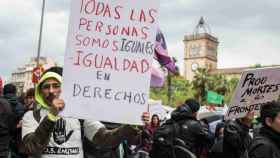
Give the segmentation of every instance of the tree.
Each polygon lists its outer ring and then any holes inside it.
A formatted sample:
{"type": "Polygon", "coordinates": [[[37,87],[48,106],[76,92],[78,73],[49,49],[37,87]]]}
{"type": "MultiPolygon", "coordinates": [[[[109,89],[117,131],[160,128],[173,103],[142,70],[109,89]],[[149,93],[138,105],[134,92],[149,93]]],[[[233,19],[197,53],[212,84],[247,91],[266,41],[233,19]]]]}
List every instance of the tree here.
{"type": "Polygon", "coordinates": [[[183,103],[187,98],[193,98],[194,96],[194,91],[192,90],[192,86],[190,82],[186,80],[181,76],[177,76],[173,78],[173,87],[174,87],[172,95],[173,99],[173,105],[179,105],[183,103]]]}
{"type": "Polygon", "coordinates": [[[205,103],[205,99],[207,84],[208,81],[210,76],[209,77],[208,69],[204,68],[198,68],[195,73],[194,80],[192,82],[193,88],[195,92],[195,95],[194,95],[197,100],[201,103],[205,103]]]}
{"type": "Polygon", "coordinates": [[[228,79],[224,75],[218,74],[214,75],[210,75],[208,70],[204,68],[198,68],[195,74],[194,79],[191,83],[182,77],[178,75],[171,75],[172,81],[169,86],[169,90],[171,98],[171,104],[168,104],[168,80],[166,80],[162,88],[150,88],[150,98],[158,100],[162,100],[163,104],[173,106],[181,104],[188,98],[195,98],[202,104],[206,104],[206,90],[211,90],[216,92],[221,95],[224,95],[224,102],[228,104],[234,92],[239,80],[238,78],[234,78],[228,79]]]}
{"type": "Polygon", "coordinates": [[[205,87],[209,90],[215,91],[217,93],[221,95],[225,95],[228,89],[227,86],[227,80],[225,76],[221,74],[214,74],[216,75],[211,75],[209,78],[208,82],[207,83],[207,87],[205,87]]]}
{"type": "Polygon", "coordinates": [[[264,67],[259,63],[254,64],[256,65],[250,66],[253,68],[259,68],[264,67]]]}
{"type": "MultiPolygon", "coordinates": [[[[187,99],[185,98],[190,98],[194,96],[194,92],[193,92],[191,84],[181,76],[172,76],[172,83],[171,87],[172,91],[172,101],[170,106],[174,106],[178,105],[182,103],[187,99]]],[[[150,98],[157,100],[162,100],[162,101],[164,105],[168,105],[168,86],[168,82],[166,79],[164,86],[160,88],[151,88],[150,91],[150,98]]]]}
{"type": "Polygon", "coordinates": [[[179,75],[179,70],[178,66],[175,65],[177,63],[177,59],[174,57],[172,57],[172,60],[174,64],[175,66],[175,70],[176,68],[175,72],[172,72],[168,71],[167,78],[167,93],[168,101],[168,105],[172,105],[173,99],[173,95],[172,97],[174,86],[173,88],[172,82],[173,78],[179,75]]]}
{"type": "Polygon", "coordinates": [[[230,98],[231,99],[237,85],[239,81],[239,79],[237,78],[230,78],[232,79],[228,80],[227,85],[227,91],[225,97],[225,102],[228,103],[230,102],[230,98]]]}

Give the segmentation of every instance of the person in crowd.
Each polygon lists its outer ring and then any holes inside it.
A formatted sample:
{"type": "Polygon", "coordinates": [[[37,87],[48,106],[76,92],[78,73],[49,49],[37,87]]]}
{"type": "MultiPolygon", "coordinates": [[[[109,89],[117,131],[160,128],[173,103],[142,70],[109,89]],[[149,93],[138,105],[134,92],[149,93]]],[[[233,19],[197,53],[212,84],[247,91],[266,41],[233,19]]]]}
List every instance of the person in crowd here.
{"type": "MultiPolygon", "coordinates": [[[[34,106],[35,90],[34,88],[31,88],[26,91],[26,92],[21,94],[19,101],[23,104],[24,108],[24,113],[25,113],[30,110],[33,110],[34,106]]],[[[18,157],[23,158],[27,157],[29,156],[24,153],[22,138],[21,140],[21,136],[22,124],[21,122],[22,122],[21,120],[17,127],[17,131],[19,131],[17,137],[17,153],[18,157]]]]}
{"type": "Polygon", "coordinates": [[[202,154],[200,149],[204,148],[200,145],[206,145],[211,143],[211,137],[208,130],[200,121],[196,119],[197,117],[197,113],[200,109],[200,105],[196,100],[192,99],[187,99],[184,104],[183,104],[179,106],[173,111],[171,115],[171,119],[179,123],[181,127],[182,132],[181,133],[178,137],[186,143],[187,149],[188,149],[198,157],[202,154]]]}
{"type": "Polygon", "coordinates": [[[252,133],[253,137],[257,136],[258,135],[261,128],[262,127],[263,127],[262,123],[261,122],[261,118],[260,117],[256,117],[254,120],[253,125],[253,129],[252,133]]]}
{"type": "Polygon", "coordinates": [[[153,135],[156,130],[160,125],[160,120],[158,115],[157,114],[153,114],[151,120],[151,122],[150,123],[146,123],[146,124],[143,129],[142,135],[142,139],[141,146],[140,148],[148,154],[150,151],[152,147],[153,137],[153,135]]]}
{"type": "Polygon", "coordinates": [[[199,151],[200,155],[199,158],[208,158],[209,156],[209,152],[214,142],[214,133],[213,135],[210,131],[210,128],[209,123],[207,119],[201,119],[200,121],[202,125],[205,129],[207,129],[210,140],[210,142],[201,142],[201,145],[199,151]]]}
{"type": "Polygon", "coordinates": [[[19,154],[18,145],[21,139],[20,137],[21,135],[21,127],[22,121],[21,121],[24,114],[24,108],[17,95],[17,89],[15,85],[11,84],[5,84],[3,90],[3,96],[9,103],[11,107],[12,111],[16,118],[16,129],[12,135],[12,139],[10,143],[11,156],[14,157],[21,155],[19,154]]]}
{"type": "Polygon", "coordinates": [[[171,114],[171,118],[164,123],[155,131],[154,136],[153,142],[152,149],[150,153],[151,158],[157,158],[161,157],[168,158],[184,158],[189,157],[194,158],[194,157],[198,158],[201,154],[201,145],[211,143],[211,139],[209,135],[208,129],[197,119],[197,113],[200,108],[200,104],[194,99],[187,99],[184,103],[176,107],[176,108],[171,114]]]}
{"type": "Polygon", "coordinates": [[[12,139],[12,133],[15,133],[16,127],[16,118],[13,112],[9,103],[6,99],[0,98],[0,157],[2,158],[6,158],[10,157],[10,155],[9,146],[12,139]]]}
{"type": "Polygon", "coordinates": [[[160,121],[161,123],[159,116],[157,114],[153,114],[151,120],[150,124],[145,124],[148,126],[144,126],[151,132],[152,135],[154,133],[156,129],[160,126],[160,121]]]}
{"type": "Polygon", "coordinates": [[[280,103],[275,101],[273,102],[269,102],[262,106],[260,113],[260,118],[263,126],[260,129],[257,135],[258,136],[254,136],[252,143],[249,148],[249,158],[280,158],[280,103]]]}
{"type": "Polygon", "coordinates": [[[224,122],[221,122],[217,124],[215,131],[215,138],[214,143],[210,151],[209,158],[223,158],[223,145],[224,129],[225,125],[224,122]]]}
{"type": "Polygon", "coordinates": [[[24,107],[24,99],[26,94],[23,92],[22,92],[20,96],[18,98],[19,103],[23,105],[23,109],[24,107]]]}
{"type": "Polygon", "coordinates": [[[3,89],[3,97],[10,103],[12,110],[15,114],[17,118],[17,121],[20,121],[24,113],[24,108],[22,104],[20,102],[18,97],[17,96],[17,89],[15,85],[11,84],[6,84],[3,89]]]}
{"type": "Polygon", "coordinates": [[[254,112],[248,112],[245,117],[234,120],[226,121],[224,131],[223,150],[223,156],[229,158],[246,158],[248,155],[248,149],[250,144],[252,140],[252,138],[249,133],[249,131],[252,126],[252,122],[254,118],[254,112]]]}
{"type": "Polygon", "coordinates": [[[221,122],[217,124],[215,131],[215,138],[214,142],[217,142],[223,139],[224,135],[224,131],[225,123],[223,122],[221,122]]]}
{"type": "Polygon", "coordinates": [[[24,105],[25,111],[32,110],[33,110],[33,109],[35,105],[35,89],[33,88],[31,88],[27,90],[24,97],[24,105]]]}
{"type": "MultiPolygon", "coordinates": [[[[82,145],[81,131],[83,131],[83,135],[94,145],[100,148],[117,145],[124,140],[130,141],[137,137],[139,131],[128,125],[124,125],[118,128],[111,130],[107,130],[103,124],[98,121],[84,120],[82,125],[78,119],[70,118],[63,118],[58,115],[65,105],[64,100],[60,98],[62,77],[62,67],[52,67],[44,72],[35,89],[35,99],[37,103],[35,110],[26,112],[23,118],[22,135],[25,152],[37,156],[42,156],[45,158],[55,157],[57,158],[72,157],[84,158],[84,148],[82,145]]],[[[149,113],[145,113],[141,116],[143,121],[149,121],[149,113]]]]}

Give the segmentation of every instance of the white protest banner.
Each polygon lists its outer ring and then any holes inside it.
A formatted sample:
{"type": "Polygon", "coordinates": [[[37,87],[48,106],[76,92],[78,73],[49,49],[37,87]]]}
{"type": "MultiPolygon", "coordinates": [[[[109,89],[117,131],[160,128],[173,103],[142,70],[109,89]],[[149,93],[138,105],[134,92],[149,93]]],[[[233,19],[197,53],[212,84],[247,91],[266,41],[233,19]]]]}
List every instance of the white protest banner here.
{"type": "Polygon", "coordinates": [[[63,86],[63,96],[66,106],[62,113],[63,116],[90,119],[120,123],[135,124],[141,124],[141,115],[147,108],[147,103],[149,95],[150,80],[152,63],[156,33],[159,0],[120,0],[116,1],[108,0],[72,0],[67,43],[64,63],[63,86]]]}
{"type": "Polygon", "coordinates": [[[257,113],[259,112],[261,105],[271,101],[277,100],[279,96],[280,92],[280,67],[273,68],[264,68],[260,69],[250,70],[243,72],[234,94],[229,105],[229,107],[225,117],[227,119],[240,118],[245,116],[249,112],[253,111],[257,113]]]}

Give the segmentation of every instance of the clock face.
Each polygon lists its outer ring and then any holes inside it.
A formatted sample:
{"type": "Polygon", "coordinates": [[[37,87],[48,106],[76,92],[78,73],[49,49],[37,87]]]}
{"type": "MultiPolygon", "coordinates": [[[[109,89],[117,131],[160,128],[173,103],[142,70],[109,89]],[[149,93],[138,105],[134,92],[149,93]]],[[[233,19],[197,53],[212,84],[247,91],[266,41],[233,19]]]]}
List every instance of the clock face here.
{"type": "Polygon", "coordinates": [[[196,71],[199,66],[198,63],[194,63],[196,62],[192,63],[191,67],[193,71],[196,71]]]}
{"type": "Polygon", "coordinates": [[[201,45],[199,44],[194,44],[190,46],[190,51],[189,49],[190,55],[190,57],[196,57],[200,55],[201,47],[201,45]]]}

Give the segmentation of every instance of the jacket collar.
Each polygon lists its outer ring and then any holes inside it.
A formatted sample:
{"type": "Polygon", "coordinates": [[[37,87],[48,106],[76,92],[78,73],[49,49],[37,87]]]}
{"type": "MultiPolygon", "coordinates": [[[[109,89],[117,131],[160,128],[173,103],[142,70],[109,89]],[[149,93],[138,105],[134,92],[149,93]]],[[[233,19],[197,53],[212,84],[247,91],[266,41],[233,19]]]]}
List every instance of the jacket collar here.
{"type": "Polygon", "coordinates": [[[280,133],[277,132],[271,128],[267,126],[265,126],[260,129],[260,134],[261,134],[267,137],[273,142],[276,144],[279,149],[280,149],[280,133]]]}

